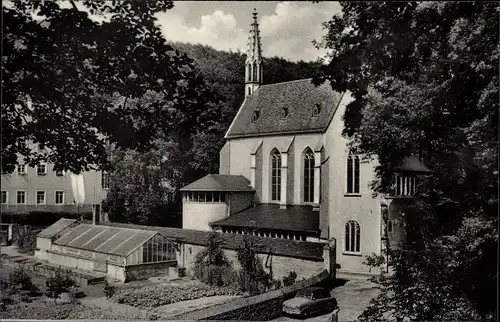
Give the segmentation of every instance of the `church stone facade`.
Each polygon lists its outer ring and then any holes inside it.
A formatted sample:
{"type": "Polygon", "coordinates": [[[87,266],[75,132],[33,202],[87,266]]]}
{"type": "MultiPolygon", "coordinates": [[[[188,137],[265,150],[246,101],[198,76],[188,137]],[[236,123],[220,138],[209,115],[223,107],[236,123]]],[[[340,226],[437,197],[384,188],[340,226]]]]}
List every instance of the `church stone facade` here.
{"type": "MultiPolygon", "coordinates": [[[[364,257],[373,253],[380,254],[384,246],[383,238],[387,237],[387,217],[382,216],[389,203],[374,196],[369,186],[375,175],[376,158],[367,162],[359,156],[350,154],[347,140],[342,136],[344,110],[352,98],[349,92],[341,93],[333,91],[329,83],[316,87],[309,78],[276,84],[262,85],[263,76],[262,53],[256,12],[254,13],[245,68],[245,99],[225,136],[226,142],[220,153],[220,174],[211,174],[183,188],[183,229],[216,230],[223,233],[250,234],[268,237],[325,243],[336,240],[336,260],[342,271],[365,272],[369,270],[363,263],[364,257]]],[[[391,231],[401,239],[396,223],[391,222],[391,231]]],[[[396,216],[398,209],[392,211],[392,217],[396,216]]]]}

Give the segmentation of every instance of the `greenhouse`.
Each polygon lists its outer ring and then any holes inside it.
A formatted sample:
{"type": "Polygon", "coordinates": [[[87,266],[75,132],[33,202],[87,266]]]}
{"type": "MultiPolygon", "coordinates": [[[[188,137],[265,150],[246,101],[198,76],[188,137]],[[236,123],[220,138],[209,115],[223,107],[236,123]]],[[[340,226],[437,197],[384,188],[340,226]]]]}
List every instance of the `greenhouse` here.
{"type": "MultiPolygon", "coordinates": [[[[176,254],[175,243],[165,238],[156,231],[152,231],[78,223],[62,234],[52,232],[58,230],[62,224],[57,222],[48,229],[54,237],[51,243],[37,243],[38,246],[48,246],[48,249],[37,249],[38,253],[45,254],[43,259],[50,263],[70,268],[103,273],[108,277],[116,280],[125,281],[148,277],[172,266],[176,266],[176,254]]],[[[36,239],[46,238],[47,234],[41,234],[36,239]]]]}

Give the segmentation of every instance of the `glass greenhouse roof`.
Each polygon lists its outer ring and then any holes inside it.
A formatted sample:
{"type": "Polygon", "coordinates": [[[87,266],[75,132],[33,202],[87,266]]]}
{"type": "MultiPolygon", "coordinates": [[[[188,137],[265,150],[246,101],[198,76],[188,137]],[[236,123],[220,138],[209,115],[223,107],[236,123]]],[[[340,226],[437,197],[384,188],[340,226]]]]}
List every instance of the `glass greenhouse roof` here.
{"type": "Polygon", "coordinates": [[[62,218],[50,226],[41,231],[37,236],[40,237],[50,238],[53,237],[69,226],[76,222],[76,221],[77,220],[73,219],[62,218]]]}
{"type": "Polygon", "coordinates": [[[86,224],[80,224],[55,241],[54,244],[56,245],[79,249],[121,256],[126,256],[159,233],[158,232],[133,229],[86,224]]]}

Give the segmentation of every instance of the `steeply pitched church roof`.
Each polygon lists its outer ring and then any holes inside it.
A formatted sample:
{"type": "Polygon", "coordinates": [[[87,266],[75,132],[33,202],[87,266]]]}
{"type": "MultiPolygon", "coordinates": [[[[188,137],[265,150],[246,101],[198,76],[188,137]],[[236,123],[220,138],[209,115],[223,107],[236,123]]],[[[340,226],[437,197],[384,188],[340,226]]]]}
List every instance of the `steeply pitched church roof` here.
{"type": "Polygon", "coordinates": [[[342,98],[343,94],[332,90],[331,85],[327,82],[317,87],[311,83],[311,79],[303,79],[293,81],[266,85],[262,85],[254,94],[247,97],[243,103],[226,135],[227,138],[246,137],[273,134],[307,133],[314,132],[324,132],[328,126],[342,98]],[[256,109],[259,115],[256,120],[251,120],[256,109]],[[312,114],[317,105],[320,112],[316,115],[312,114]]]}
{"type": "Polygon", "coordinates": [[[213,174],[209,174],[204,177],[180,189],[180,191],[217,191],[236,192],[255,191],[250,185],[250,181],[241,175],[227,175],[213,174]]]}

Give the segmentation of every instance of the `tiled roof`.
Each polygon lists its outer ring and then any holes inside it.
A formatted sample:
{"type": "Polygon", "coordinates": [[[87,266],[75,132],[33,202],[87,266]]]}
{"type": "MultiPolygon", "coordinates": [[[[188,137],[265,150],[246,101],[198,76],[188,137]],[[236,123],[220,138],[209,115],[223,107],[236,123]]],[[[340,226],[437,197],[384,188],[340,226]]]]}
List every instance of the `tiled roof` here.
{"type": "Polygon", "coordinates": [[[342,94],[333,90],[328,82],[317,87],[308,79],[266,85],[262,85],[254,94],[246,98],[227,133],[227,138],[231,138],[274,134],[320,132],[324,132],[329,124],[342,98],[342,94]],[[252,115],[255,110],[259,110],[259,115],[256,121],[252,122],[252,115]],[[313,117],[313,110],[318,103],[319,108],[319,115],[313,117]],[[283,114],[284,108],[287,108],[287,117],[283,114]]]}
{"type": "MultiPolygon", "coordinates": [[[[226,234],[221,234],[222,240],[222,246],[226,249],[235,250],[244,245],[244,237],[247,237],[254,245],[257,252],[264,253],[268,253],[270,249],[273,254],[283,256],[293,257],[319,261],[322,261],[323,251],[324,244],[320,243],[312,242],[270,238],[250,235],[226,234]]],[[[113,227],[122,227],[135,229],[152,230],[157,231],[166,238],[172,239],[184,243],[202,246],[206,246],[210,232],[166,227],[146,226],[118,223],[103,223],[102,225],[113,227]]]]}
{"type": "Polygon", "coordinates": [[[410,156],[405,158],[401,164],[401,165],[396,168],[397,171],[410,172],[427,173],[431,173],[432,171],[425,166],[417,157],[413,156],[410,156]]]}
{"type": "Polygon", "coordinates": [[[204,177],[180,189],[180,191],[215,191],[238,192],[250,192],[255,190],[250,186],[250,181],[241,175],[227,175],[213,174],[209,174],[204,177]]]}
{"type": "Polygon", "coordinates": [[[212,226],[244,227],[291,231],[300,232],[319,232],[319,211],[313,211],[312,206],[289,206],[285,209],[280,209],[278,204],[260,204],[232,215],[225,219],[211,223],[212,226]]]}

